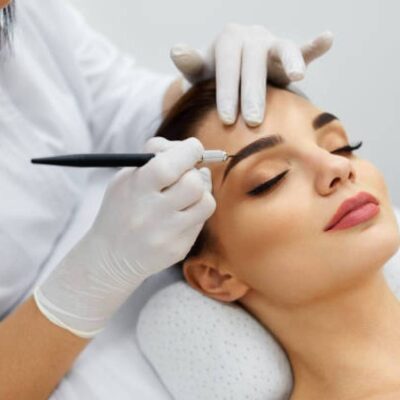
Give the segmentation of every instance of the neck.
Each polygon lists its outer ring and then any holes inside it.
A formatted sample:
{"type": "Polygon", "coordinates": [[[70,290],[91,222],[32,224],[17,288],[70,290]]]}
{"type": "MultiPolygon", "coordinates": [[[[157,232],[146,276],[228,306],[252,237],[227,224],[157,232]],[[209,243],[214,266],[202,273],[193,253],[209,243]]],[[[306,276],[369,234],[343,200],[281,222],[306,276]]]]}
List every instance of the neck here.
{"type": "Polygon", "coordinates": [[[333,298],[290,310],[269,306],[258,293],[251,292],[242,304],[274,334],[286,352],[293,369],[294,381],[293,399],[308,399],[321,398],[344,399],[364,397],[393,390],[400,390],[400,304],[386,282],[381,269],[351,289],[333,298]]]}

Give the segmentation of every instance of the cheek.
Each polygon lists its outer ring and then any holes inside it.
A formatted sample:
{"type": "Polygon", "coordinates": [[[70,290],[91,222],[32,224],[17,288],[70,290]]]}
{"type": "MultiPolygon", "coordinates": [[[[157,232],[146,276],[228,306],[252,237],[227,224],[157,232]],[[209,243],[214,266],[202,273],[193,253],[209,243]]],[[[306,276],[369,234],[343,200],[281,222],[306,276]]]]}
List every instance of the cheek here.
{"type": "Polygon", "coordinates": [[[361,261],[368,262],[366,257],[368,254],[373,261],[376,256],[376,261],[384,263],[397,251],[400,245],[400,232],[389,190],[384,177],[380,170],[373,164],[366,160],[360,160],[359,165],[356,171],[360,180],[367,191],[369,191],[378,197],[380,204],[380,212],[377,216],[377,223],[372,226],[371,235],[375,235],[375,239],[369,240],[369,248],[363,247],[364,252],[360,252],[361,256],[365,254],[365,259],[362,258],[361,261]]]}
{"type": "MultiPolygon", "coordinates": [[[[223,238],[223,244],[227,257],[227,266],[236,276],[254,290],[267,295],[271,303],[283,301],[290,302],[298,295],[299,280],[304,279],[305,271],[313,265],[320,265],[318,261],[320,256],[313,247],[314,239],[312,232],[305,229],[307,219],[306,215],[307,207],[292,201],[297,196],[275,196],[263,195],[254,201],[230,208],[228,204],[224,203],[224,209],[219,211],[218,220],[222,222],[218,227],[218,237],[223,238]]],[[[308,283],[313,284],[309,279],[308,283]]]]}
{"type": "Polygon", "coordinates": [[[386,184],[384,176],[378,168],[368,160],[360,159],[355,165],[356,172],[358,181],[365,187],[371,191],[375,195],[383,202],[387,205],[391,204],[391,201],[387,185],[386,184]]]}

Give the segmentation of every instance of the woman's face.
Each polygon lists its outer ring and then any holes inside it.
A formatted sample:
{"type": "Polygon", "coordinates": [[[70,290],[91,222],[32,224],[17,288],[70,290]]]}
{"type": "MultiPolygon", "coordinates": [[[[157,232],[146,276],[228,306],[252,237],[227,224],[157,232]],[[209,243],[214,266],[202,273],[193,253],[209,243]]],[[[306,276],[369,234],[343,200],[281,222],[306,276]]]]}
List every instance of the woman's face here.
{"type": "Polygon", "coordinates": [[[275,147],[256,152],[236,164],[222,182],[224,171],[229,161],[205,165],[212,170],[213,194],[217,203],[216,210],[207,223],[211,233],[217,237],[223,249],[223,255],[218,256],[218,269],[222,275],[228,273],[273,304],[289,307],[307,303],[321,297],[327,297],[348,286],[352,286],[370,273],[378,270],[398,249],[400,242],[400,234],[383,176],[372,163],[359,157],[356,150],[352,153],[331,153],[336,149],[354,143],[351,132],[347,133],[339,120],[319,119],[321,127],[316,129],[312,122],[324,111],[317,108],[304,98],[284,90],[268,86],[267,115],[263,124],[257,128],[249,128],[240,118],[234,126],[226,127],[220,122],[216,112],[212,112],[203,122],[196,135],[206,149],[223,149],[229,154],[235,154],[242,148],[268,135],[280,134],[285,142],[275,147]],[[347,229],[325,232],[324,229],[342,202],[362,191],[369,192],[380,201],[380,212],[372,219],[347,229]],[[251,197],[247,192],[287,170],[287,175],[268,191],[251,197]]]}

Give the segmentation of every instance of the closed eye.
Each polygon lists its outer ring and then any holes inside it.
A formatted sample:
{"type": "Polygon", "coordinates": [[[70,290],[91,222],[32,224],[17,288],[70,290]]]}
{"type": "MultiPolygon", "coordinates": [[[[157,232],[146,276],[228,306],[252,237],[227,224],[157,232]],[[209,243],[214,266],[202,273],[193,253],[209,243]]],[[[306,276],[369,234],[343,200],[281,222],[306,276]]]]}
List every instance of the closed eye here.
{"type": "MultiPolygon", "coordinates": [[[[265,182],[253,189],[246,193],[251,196],[256,196],[262,193],[266,192],[274,186],[282,179],[283,179],[289,170],[286,170],[272,179],[265,182]]],[[[364,142],[360,141],[355,145],[347,145],[343,147],[337,149],[331,152],[333,154],[342,152],[349,153],[360,148],[364,142]]]]}
{"type": "Polygon", "coordinates": [[[276,184],[279,181],[286,175],[289,170],[287,170],[268,181],[267,181],[253,189],[246,193],[252,196],[255,196],[266,191],[276,184]]]}

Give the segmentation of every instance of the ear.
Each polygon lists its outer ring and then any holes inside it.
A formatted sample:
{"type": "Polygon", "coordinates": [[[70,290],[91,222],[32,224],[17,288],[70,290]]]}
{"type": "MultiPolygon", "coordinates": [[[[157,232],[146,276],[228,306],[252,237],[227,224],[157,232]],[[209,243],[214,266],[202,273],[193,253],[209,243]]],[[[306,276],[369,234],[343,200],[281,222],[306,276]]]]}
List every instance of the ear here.
{"type": "Polygon", "coordinates": [[[250,288],[236,277],[232,273],[217,266],[213,260],[204,256],[199,257],[193,257],[183,262],[183,273],[186,280],[190,286],[207,296],[223,302],[233,302],[244,296],[250,288]]]}

